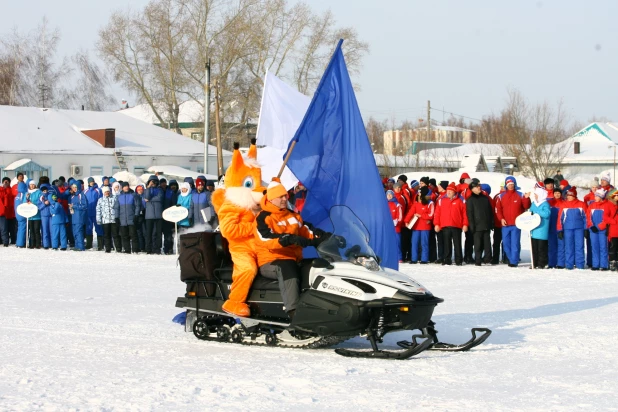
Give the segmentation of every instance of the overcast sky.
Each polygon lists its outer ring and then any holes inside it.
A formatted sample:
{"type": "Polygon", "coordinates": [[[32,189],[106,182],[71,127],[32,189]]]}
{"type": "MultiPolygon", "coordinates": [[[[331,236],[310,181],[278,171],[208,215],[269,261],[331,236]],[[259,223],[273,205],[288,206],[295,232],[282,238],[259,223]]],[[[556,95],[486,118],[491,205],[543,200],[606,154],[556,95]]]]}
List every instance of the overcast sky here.
{"type": "MultiPolygon", "coordinates": [[[[317,12],[331,8],[339,25],[355,27],[363,40],[370,44],[371,52],[365,59],[361,74],[354,79],[363,89],[357,96],[365,121],[370,115],[381,119],[393,117],[398,120],[424,118],[427,99],[436,108],[475,118],[500,110],[506,98],[508,87],[518,88],[531,101],[555,101],[562,99],[575,119],[584,122],[594,115],[618,120],[618,0],[545,0],[541,1],[411,0],[308,0],[308,4],[317,12]]],[[[61,28],[62,38],[59,55],[70,55],[80,48],[93,49],[99,28],[106,23],[112,10],[125,7],[142,8],[146,0],[79,1],[75,0],[23,0],[4,3],[0,21],[0,30],[6,32],[16,25],[22,32],[34,28],[45,14],[52,25],[61,28]]],[[[129,95],[116,86],[117,100],[129,95]]],[[[442,112],[432,112],[432,117],[442,120],[442,112]]]]}

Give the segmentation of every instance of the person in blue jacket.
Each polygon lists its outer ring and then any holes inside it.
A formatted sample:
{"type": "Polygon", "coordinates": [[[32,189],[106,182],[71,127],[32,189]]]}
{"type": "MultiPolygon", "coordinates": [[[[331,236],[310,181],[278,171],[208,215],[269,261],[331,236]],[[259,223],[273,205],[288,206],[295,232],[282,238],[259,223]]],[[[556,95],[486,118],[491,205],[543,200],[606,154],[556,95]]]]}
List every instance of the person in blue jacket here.
{"type": "Polygon", "coordinates": [[[51,245],[52,249],[57,250],[60,246],[60,250],[65,251],[67,248],[67,241],[66,224],[68,220],[62,204],[58,202],[58,194],[52,194],[49,200],[50,204],[51,222],[51,245]]]}
{"type": "MultiPolygon", "coordinates": [[[[122,192],[116,198],[114,205],[115,216],[120,227],[120,233],[122,240],[122,250],[127,254],[139,252],[139,246],[135,222],[139,212],[141,200],[131,192],[128,182],[122,182],[122,192]]],[[[119,244],[116,251],[120,252],[121,248],[119,244]]]]}
{"type": "Polygon", "coordinates": [[[23,217],[17,213],[17,207],[24,203],[28,203],[28,186],[23,182],[19,182],[17,186],[17,190],[18,192],[14,200],[14,205],[16,213],[17,224],[18,226],[16,239],[16,243],[15,243],[18,248],[24,248],[26,245],[26,232],[27,218],[23,217]]]}
{"type": "Polygon", "coordinates": [[[164,196],[164,192],[159,186],[159,180],[157,176],[152,175],[148,178],[146,189],[144,190],[143,199],[145,203],[145,246],[147,254],[161,254],[162,234],[162,216],[164,196]]]}
{"type": "Polygon", "coordinates": [[[531,205],[530,212],[540,216],[541,222],[536,228],[531,231],[532,245],[532,254],[535,269],[543,269],[547,267],[548,263],[548,238],[551,213],[551,208],[547,200],[547,191],[542,183],[540,182],[536,184],[533,196],[534,196],[534,200],[531,205]]]}
{"type": "Polygon", "coordinates": [[[134,253],[145,252],[145,239],[144,235],[145,229],[145,203],[143,199],[145,188],[143,184],[140,184],[136,186],[134,195],[136,199],[136,203],[137,207],[136,214],[134,220],[137,235],[138,243],[138,249],[134,253]]]}
{"type": "Polygon", "coordinates": [[[51,187],[49,184],[43,183],[40,188],[41,194],[37,203],[38,208],[40,212],[41,219],[42,239],[42,245],[44,249],[49,249],[51,246],[51,236],[52,224],[51,222],[52,218],[49,198],[52,194],[51,191],[51,187]]]}
{"type": "Polygon", "coordinates": [[[103,250],[104,242],[103,233],[103,229],[96,221],[96,206],[100,197],[102,197],[102,193],[92,177],[87,178],[88,187],[82,193],[86,196],[88,203],[88,218],[86,222],[86,227],[85,231],[86,235],[86,249],[91,249],[93,245],[93,226],[97,236],[97,247],[99,251],[103,250]]]}
{"type": "MultiPolygon", "coordinates": [[[[40,211],[34,216],[28,219],[28,231],[29,237],[28,244],[28,248],[32,249],[34,248],[41,249],[41,216],[40,211]]],[[[38,202],[41,195],[41,191],[37,188],[35,180],[28,179],[27,184],[28,188],[28,192],[27,196],[28,202],[38,207],[38,202]]]]}
{"type": "Polygon", "coordinates": [[[75,181],[71,187],[71,194],[69,200],[69,210],[72,216],[71,221],[75,244],[74,251],[84,251],[85,249],[84,239],[86,226],[88,222],[88,201],[86,197],[82,192],[81,184],[79,181],[75,181]]]}
{"type": "MultiPolygon", "coordinates": [[[[183,182],[180,186],[180,193],[177,200],[177,205],[186,208],[188,213],[190,208],[191,202],[191,185],[187,182],[183,182]]],[[[189,214],[186,218],[178,222],[178,226],[182,228],[189,228],[192,222],[189,214]]]]}
{"type": "MultiPolygon", "coordinates": [[[[178,196],[178,185],[177,180],[171,179],[168,186],[166,179],[162,178],[160,181],[160,186],[164,191],[163,210],[176,205],[178,196]]],[[[163,220],[162,223],[163,243],[164,254],[173,254],[174,237],[174,223],[163,220]]]]}
{"type": "Polygon", "coordinates": [[[214,213],[211,202],[211,192],[206,190],[206,180],[199,177],[196,181],[196,191],[192,194],[189,212],[189,218],[193,220],[193,225],[201,225],[205,226],[204,230],[212,230],[211,223],[214,213]],[[207,220],[204,219],[204,214],[201,210],[205,210],[211,217],[207,220]]]}

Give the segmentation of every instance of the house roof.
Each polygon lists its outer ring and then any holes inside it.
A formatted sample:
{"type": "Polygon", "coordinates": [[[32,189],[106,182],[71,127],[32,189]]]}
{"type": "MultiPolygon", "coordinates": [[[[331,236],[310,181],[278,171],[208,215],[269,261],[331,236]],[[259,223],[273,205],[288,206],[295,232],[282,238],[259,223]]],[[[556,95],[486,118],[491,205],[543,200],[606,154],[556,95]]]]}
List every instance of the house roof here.
{"type": "MultiPolygon", "coordinates": [[[[203,144],[165,129],[113,112],[102,112],[48,109],[28,107],[0,106],[0,152],[13,153],[85,154],[96,155],[112,155],[115,150],[122,151],[123,155],[182,156],[203,156],[204,148],[203,144]],[[81,132],[85,130],[104,129],[115,128],[115,148],[105,148],[81,132]]],[[[209,145],[209,153],[217,154],[216,147],[209,145]]],[[[223,151],[223,156],[231,156],[231,152],[223,151]]]]}

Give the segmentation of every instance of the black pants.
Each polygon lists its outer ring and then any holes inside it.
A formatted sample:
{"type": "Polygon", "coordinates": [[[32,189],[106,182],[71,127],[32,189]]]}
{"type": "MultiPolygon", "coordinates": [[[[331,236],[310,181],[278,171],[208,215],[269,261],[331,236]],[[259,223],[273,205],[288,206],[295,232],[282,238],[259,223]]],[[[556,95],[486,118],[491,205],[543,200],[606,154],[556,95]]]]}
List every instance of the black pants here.
{"type": "Polygon", "coordinates": [[[119,222],[115,222],[113,223],[112,224],[112,230],[111,234],[113,242],[113,247],[117,252],[121,252],[122,250],[122,243],[120,229],[120,224],[119,222]]]}
{"type": "Polygon", "coordinates": [[[6,222],[10,243],[14,245],[16,243],[18,226],[17,225],[17,221],[14,217],[13,219],[7,219],[6,222]]]}
{"type": "Polygon", "coordinates": [[[464,255],[464,260],[469,263],[472,262],[473,253],[474,247],[474,235],[470,231],[466,231],[468,232],[465,232],[464,255]]]}
{"type": "Polygon", "coordinates": [[[145,249],[147,253],[161,254],[162,228],[162,219],[147,219],[145,222],[145,249]]]}
{"type": "Polygon", "coordinates": [[[609,261],[618,261],[618,238],[611,238],[609,242],[609,261]]]}
{"type": "Polygon", "coordinates": [[[540,268],[544,267],[548,265],[548,240],[536,239],[532,238],[532,254],[534,262],[534,268],[540,268]]]}
{"type": "Polygon", "coordinates": [[[500,264],[501,250],[502,236],[502,232],[500,227],[495,227],[497,228],[494,228],[493,240],[493,244],[492,263],[495,264],[500,264]]]}
{"type": "Polygon", "coordinates": [[[437,245],[437,256],[438,260],[443,261],[444,257],[444,245],[443,232],[441,231],[436,233],[437,245]]]}
{"type": "Polygon", "coordinates": [[[41,220],[28,220],[29,242],[29,248],[41,248],[41,220]]]}
{"type": "Polygon", "coordinates": [[[111,223],[109,224],[103,224],[101,225],[103,229],[104,235],[103,234],[104,240],[104,244],[106,254],[111,252],[112,234],[112,228],[113,224],[111,223]]]}
{"type": "Polygon", "coordinates": [[[452,264],[452,259],[453,247],[455,252],[455,264],[462,264],[462,256],[461,239],[462,229],[454,227],[446,227],[442,229],[443,234],[444,246],[444,256],[443,263],[448,264],[452,264]]]}
{"type": "Polygon", "coordinates": [[[130,254],[132,250],[136,254],[139,250],[139,246],[136,228],[134,225],[130,225],[126,226],[120,226],[120,233],[122,241],[122,248],[124,252],[130,254]]]}
{"type": "Polygon", "coordinates": [[[299,300],[300,280],[300,268],[296,261],[292,260],[275,260],[264,265],[259,268],[259,273],[266,278],[278,280],[279,286],[286,312],[288,312],[296,309],[299,300]]]}
{"type": "Polygon", "coordinates": [[[412,231],[405,226],[401,228],[401,241],[402,259],[404,262],[411,261],[411,241],[412,231]]]}
{"type": "Polygon", "coordinates": [[[164,253],[169,254],[173,252],[174,238],[174,223],[166,221],[162,221],[162,230],[164,239],[163,244],[164,249],[164,253]]]}
{"type": "Polygon", "coordinates": [[[474,232],[473,236],[474,248],[474,255],[475,263],[480,264],[482,260],[485,263],[491,263],[491,253],[490,230],[486,230],[484,231],[480,231],[474,232]]]}
{"type": "Polygon", "coordinates": [[[436,238],[436,232],[435,232],[433,227],[432,227],[429,234],[429,262],[435,262],[437,259],[436,238]]]}
{"type": "Polygon", "coordinates": [[[144,237],[145,229],[145,222],[143,216],[137,216],[134,221],[135,231],[136,229],[137,249],[132,250],[133,253],[141,252],[145,251],[145,235],[144,237]]]}

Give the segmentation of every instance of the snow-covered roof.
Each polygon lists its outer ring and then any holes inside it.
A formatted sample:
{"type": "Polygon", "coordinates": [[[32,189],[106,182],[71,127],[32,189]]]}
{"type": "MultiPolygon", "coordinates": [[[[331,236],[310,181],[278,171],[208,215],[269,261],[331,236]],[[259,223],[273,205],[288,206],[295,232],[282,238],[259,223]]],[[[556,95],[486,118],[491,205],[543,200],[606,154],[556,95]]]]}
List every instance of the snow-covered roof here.
{"type": "MultiPolygon", "coordinates": [[[[474,130],[467,129],[453,126],[452,126],[431,125],[431,130],[453,131],[454,132],[470,132],[474,133],[474,130]]],[[[425,126],[423,127],[419,127],[414,130],[425,130],[428,128],[425,126]]]]}
{"type": "MultiPolygon", "coordinates": [[[[0,130],[2,137],[0,141],[0,152],[15,153],[85,154],[96,155],[112,155],[116,149],[126,155],[179,156],[202,156],[204,151],[203,143],[185,137],[166,129],[113,112],[103,112],[45,109],[26,107],[0,106],[0,130]],[[115,128],[115,148],[105,148],[95,141],[81,132],[85,130],[104,129],[115,128]]],[[[209,153],[217,153],[216,147],[209,145],[209,153]]],[[[231,152],[224,151],[223,156],[231,156],[231,152]]]]}
{"type": "Polygon", "coordinates": [[[613,149],[614,145],[618,145],[618,123],[608,123],[596,122],[589,125],[572,136],[563,143],[568,151],[563,163],[579,163],[608,162],[613,161],[614,152],[613,149]],[[574,155],[573,142],[580,142],[580,153],[574,155]]]}
{"type": "MultiPolygon", "coordinates": [[[[179,115],[178,119],[179,123],[185,123],[204,122],[204,111],[203,100],[199,102],[194,100],[190,100],[180,104],[179,109],[179,115]]],[[[159,124],[160,120],[156,116],[149,104],[140,104],[128,109],[123,109],[116,112],[150,124],[159,124]]],[[[158,104],[157,111],[163,113],[164,121],[169,117],[163,105],[158,104]]]]}
{"type": "Polygon", "coordinates": [[[12,171],[18,169],[23,166],[32,161],[30,160],[32,159],[24,158],[26,159],[21,159],[14,162],[13,162],[4,168],[5,171],[12,171]]]}

